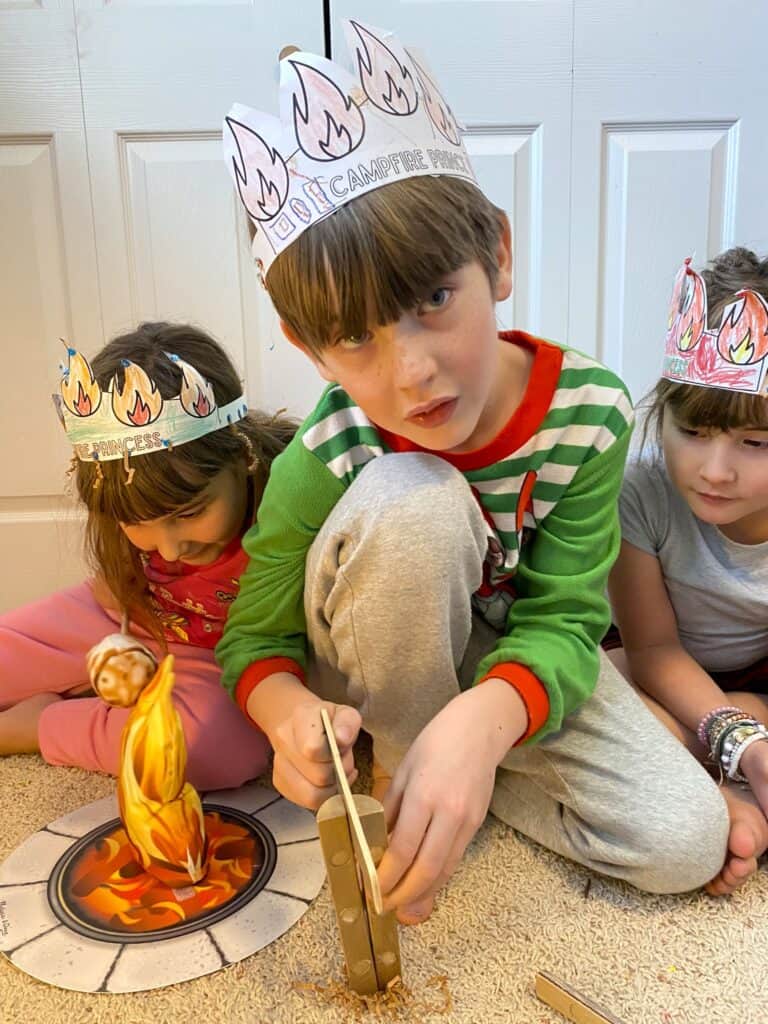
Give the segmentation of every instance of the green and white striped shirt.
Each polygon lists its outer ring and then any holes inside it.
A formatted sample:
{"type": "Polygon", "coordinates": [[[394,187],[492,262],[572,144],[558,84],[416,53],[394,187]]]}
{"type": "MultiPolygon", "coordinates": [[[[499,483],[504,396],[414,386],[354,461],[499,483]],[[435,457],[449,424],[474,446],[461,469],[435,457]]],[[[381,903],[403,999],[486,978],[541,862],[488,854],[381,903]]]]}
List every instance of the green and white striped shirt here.
{"type": "MultiPolygon", "coordinates": [[[[533,362],[525,396],[503,430],[484,449],[458,454],[435,452],[464,474],[482,508],[489,527],[489,559],[485,582],[474,598],[476,608],[503,631],[496,649],[477,666],[476,681],[501,674],[519,689],[538,728],[537,739],[560,726],[562,719],[591,693],[597,676],[597,647],[610,619],[603,587],[619,546],[617,502],[633,418],[628,392],[616,375],[589,357],[519,332],[504,332],[501,338],[532,350],[533,362]],[[537,715],[530,680],[542,685],[546,705],[537,715]]],[[[268,674],[277,657],[304,666],[306,626],[303,609],[304,560],[313,539],[337,501],[369,461],[387,452],[425,450],[374,425],[338,384],[329,386],[293,441],[273,465],[255,527],[246,536],[243,544],[251,559],[217,651],[225,686],[242,701],[238,683],[246,669],[261,661],[258,677],[268,674]]]]}

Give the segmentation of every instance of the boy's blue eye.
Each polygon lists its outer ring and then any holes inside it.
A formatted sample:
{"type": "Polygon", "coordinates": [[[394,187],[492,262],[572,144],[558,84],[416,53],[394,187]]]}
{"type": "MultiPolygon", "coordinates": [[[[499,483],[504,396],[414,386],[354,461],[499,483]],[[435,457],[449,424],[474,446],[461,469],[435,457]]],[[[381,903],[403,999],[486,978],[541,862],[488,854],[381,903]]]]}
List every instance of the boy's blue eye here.
{"type": "Polygon", "coordinates": [[[742,443],[747,447],[758,450],[768,450],[768,439],[748,438],[743,438],[742,443]]]}
{"type": "Polygon", "coordinates": [[[440,309],[444,307],[450,299],[453,289],[446,287],[440,287],[433,290],[429,297],[420,303],[418,307],[418,313],[421,314],[432,312],[440,309]]]}

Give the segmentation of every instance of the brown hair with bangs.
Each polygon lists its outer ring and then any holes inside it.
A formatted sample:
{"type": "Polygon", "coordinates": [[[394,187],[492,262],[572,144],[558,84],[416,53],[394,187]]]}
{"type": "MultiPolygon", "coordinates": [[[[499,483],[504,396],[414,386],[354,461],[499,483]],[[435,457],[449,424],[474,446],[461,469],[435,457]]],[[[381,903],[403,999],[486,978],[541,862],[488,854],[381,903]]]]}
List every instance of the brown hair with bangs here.
{"type": "Polygon", "coordinates": [[[505,222],[505,214],[486,199],[477,187],[461,179],[438,175],[412,178],[388,184],[352,200],[299,236],[275,261],[267,273],[266,287],[280,318],[316,356],[338,336],[361,336],[369,327],[390,324],[420,303],[441,278],[474,260],[479,260],[493,288],[498,273],[497,248],[505,222]]]}
{"type": "MultiPolygon", "coordinates": [[[[165,517],[193,503],[216,475],[230,467],[246,484],[252,475],[254,503],[258,504],[272,460],[281,452],[295,432],[296,424],[291,420],[251,410],[236,425],[223,428],[179,446],[134,457],[129,463],[134,472],[129,486],[122,459],[89,463],[73,459],[73,472],[76,489],[88,512],[85,540],[89,563],[130,617],[162,642],[162,625],[153,611],[138,550],[129,541],[119,523],[133,524],[165,517]]],[[[241,382],[233,364],[221,346],[202,330],[186,325],[163,323],[143,323],[134,331],[114,339],[89,361],[99,386],[106,390],[115,375],[123,386],[123,359],[140,366],[158,386],[163,399],[179,396],[182,377],[181,370],[165,354],[174,353],[198,370],[211,383],[217,404],[223,406],[242,394],[241,382]]]]}
{"type": "MultiPolygon", "coordinates": [[[[651,427],[660,446],[664,410],[669,409],[677,420],[689,427],[724,431],[750,428],[768,430],[768,397],[660,379],[647,401],[648,411],[643,433],[644,442],[651,427]]],[[[706,283],[709,324],[717,324],[725,306],[735,298],[736,292],[745,289],[756,291],[768,301],[768,258],[761,261],[752,251],[739,247],[728,250],[716,257],[700,274],[706,283]]]]}

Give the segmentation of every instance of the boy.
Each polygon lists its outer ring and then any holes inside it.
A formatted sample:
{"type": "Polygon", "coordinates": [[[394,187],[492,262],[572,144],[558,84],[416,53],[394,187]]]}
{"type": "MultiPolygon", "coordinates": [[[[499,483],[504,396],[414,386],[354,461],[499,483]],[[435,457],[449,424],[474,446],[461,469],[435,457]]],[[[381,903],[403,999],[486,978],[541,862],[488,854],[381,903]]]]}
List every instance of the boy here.
{"type": "Polygon", "coordinates": [[[231,167],[241,198],[255,224],[254,251],[286,337],[309,357],[330,386],[283,456],[275,462],[256,526],[243,543],[251,559],[218,649],[226,687],[274,744],[274,785],[296,802],[316,808],[331,792],[332,774],[319,720],[320,696],[327,697],[347,770],[353,776],[352,746],[362,722],[372,735],[379,774],[393,777],[383,801],[393,835],[378,872],[387,901],[403,922],[423,921],[488,810],[564,855],[653,891],[679,891],[707,882],[722,864],[728,817],[712,781],[670,741],[598,650],[609,619],[603,587],[619,543],[616,504],[633,418],[626,390],[613,374],[587,357],[517,331],[497,333],[494,306],[512,291],[510,223],[478,190],[455,123],[423,62],[380,31],[354,23],[349,27],[359,79],[317,56],[295,53],[283,62],[283,124],[239,107],[224,125],[231,167]],[[699,804],[696,817],[668,795],[662,781],[671,763],[699,804]],[[313,655],[308,688],[304,684],[307,637],[313,655]]]}

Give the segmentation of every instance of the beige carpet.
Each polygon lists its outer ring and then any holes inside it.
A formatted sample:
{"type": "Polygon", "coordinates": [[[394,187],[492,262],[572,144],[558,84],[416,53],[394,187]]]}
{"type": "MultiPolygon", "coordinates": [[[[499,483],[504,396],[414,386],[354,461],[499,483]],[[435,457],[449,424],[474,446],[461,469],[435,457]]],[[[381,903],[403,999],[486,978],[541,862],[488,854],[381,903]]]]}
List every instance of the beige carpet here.
{"type": "MultiPolygon", "coordinates": [[[[0,1021],[4,1024],[182,1024],[293,1024],[399,1019],[427,1024],[505,1022],[512,1024],[556,1024],[564,1019],[534,998],[533,981],[537,969],[550,970],[607,1007],[626,1024],[701,1024],[717,1021],[768,1023],[768,872],[764,871],[739,895],[719,902],[702,895],[663,898],[643,896],[628,887],[603,880],[540,849],[490,818],[478,835],[431,919],[419,928],[400,931],[404,974],[411,993],[396,1017],[393,1008],[363,1011],[339,994],[342,963],[327,887],[295,928],[262,952],[217,974],[165,989],[132,995],[88,995],[55,989],[25,975],[0,956],[0,1021]],[[316,984],[326,991],[296,989],[296,984],[316,984]]],[[[73,769],[50,768],[32,756],[0,759],[0,861],[29,834],[60,815],[113,792],[114,780],[73,769]]]]}

